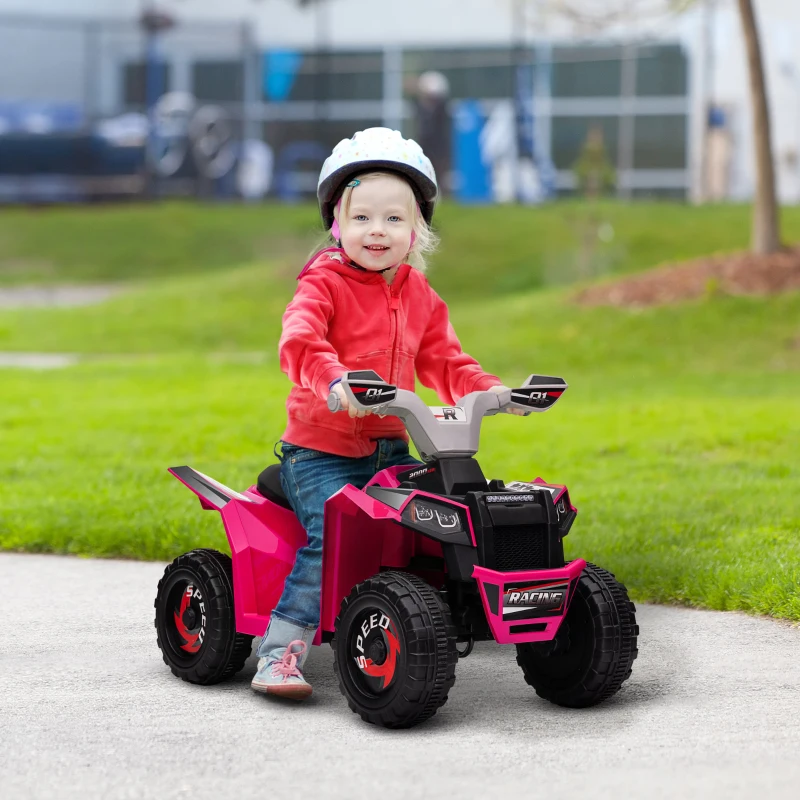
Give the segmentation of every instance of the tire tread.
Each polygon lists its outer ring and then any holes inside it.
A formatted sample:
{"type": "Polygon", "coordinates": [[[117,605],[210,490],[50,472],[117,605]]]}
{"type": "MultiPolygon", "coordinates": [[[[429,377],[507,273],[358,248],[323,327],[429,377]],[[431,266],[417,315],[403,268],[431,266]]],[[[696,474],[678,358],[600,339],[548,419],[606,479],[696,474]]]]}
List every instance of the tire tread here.
{"type": "Polygon", "coordinates": [[[582,681],[567,689],[555,688],[538,679],[534,669],[536,653],[526,645],[517,646],[517,663],[522,669],[526,682],[544,699],[566,707],[581,708],[595,705],[615,695],[632,673],[632,665],[638,654],[639,627],[636,623],[635,606],[629,599],[625,586],[616,580],[615,574],[588,562],[575,593],[588,591],[584,599],[589,605],[595,628],[595,648],[590,669],[582,681]]]}
{"type": "Polygon", "coordinates": [[[162,654],[162,659],[176,677],[188,682],[204,685],[211,685],[228,679],[241,670],[250,654],[253,637],[235,631],[235,622],[232,565],[230,557],[215,550],[202,548],[194,550],[177,557],[166,569],[159,582],[154,606],[156,610],[154,622],[157,634],[157,644],[162,654]],[[218,622],[205,641],[201,652],[203,657],[190,666],[183,666],[170,659],[168,648],[162,640],[162,632],[159,622],[159,606],[162,590],[172,573],[180,569],[185,569],[196,574],[206,589],[209,617],[213,616],[218,622]]]}
{"type": "Polygon", "coordinates": [[[458,658],[456,647],[456,631],[447,606],[438,591],[417,576],[399,571],[382,572],[356,586],[343,601],[336,622],[336,632],[331,643],[335,653],[334,668],[340,690],[345,697],[351,710],[367,722],[390,728],[407,728],[428,720],[447,700],[448,694],[455,681],[455,668],[458,658]],[[353,602],[369,592],[376,592],[393,605],[399,616],[398,623],[403,627],[406,643],[407,674],[403,678],[403,684],[390,706],[378,711],[360,706],[347,690],[339,661],[340,623],[353,602]]]}

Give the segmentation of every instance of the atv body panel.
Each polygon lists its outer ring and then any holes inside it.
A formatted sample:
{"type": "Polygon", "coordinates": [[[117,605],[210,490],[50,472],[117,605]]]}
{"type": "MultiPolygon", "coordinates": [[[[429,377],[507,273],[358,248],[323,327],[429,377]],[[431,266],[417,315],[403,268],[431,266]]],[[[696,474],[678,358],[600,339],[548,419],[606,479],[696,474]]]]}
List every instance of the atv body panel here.
{"type": "MultiPolygon", "coordinates": [[[[400,484],[409,467],[391,467],[375,475],[363,490],[348,484],[326,501],[320,621],[314,645],[331,638],[342,601],[357,584],[386,569],[401,569],[417,574],[438,589],[449,579],[476,582],[490,632],[499,644],[544,641],[554,637],[566,611],[584,562],[559,563],[553,567],[510,571],[498,570],[488,554],[495,552],[488,545],[487,525],[475,517],[495,516],[506,505],[500,502],[488,513],[480,503],[487,497],[516,497],[521,493],[543,492],[548,506],[568,508],[575,516],[564,487],[551,486],[541,481],[511,484],[516,491],[469,492],[467,502],[400,484]],[[511,595],[518,590],[528,590],[523,602],[540,604],[532,609],[511,595]],[[439,530],[427,517],[434,513],[449,526],[439,530]],[[540,592],[533,599],[530,591],[540,592]]],[[[307,537],[294,512],[263,496],[254,486],[240,493],[185,465],[168,470],[197,495],[203,508],[220,512],[231,549],[237,632],[257,636],[264,635],[273,608],[277,605],[299,549],[307,543],[307,537]]],[[[528,507],[541,515],[542,500],[528,507]]],[[[514,507],[505,514],[519,515],[521,509],[514,507]]]]}
{"type": "Polygon", "coordinates": [[[514,572],[499,572],[479,566],[474,567],[474,576],[478,583],[488,622],[494,638],[499,644],[516,644],[546,641],[553,639],[565,617],[579,578],[587,563],[582,559],[578,559],[561,568],[542,570],[529,570],[514,572]]]}
{"type": "Polygon", "coordinates": [[[203,508],[220,512],[231,551],[234,587],[236,628],[238,632],[263,637],[271,613],[280,598],[286,578],[293,567],[298,549],[307,543],[307,535],[293,512],[265,498],[253,486],[243,493],[239,493],[187,466],[169,468],[172,474],[197,495],[203,508]]]}

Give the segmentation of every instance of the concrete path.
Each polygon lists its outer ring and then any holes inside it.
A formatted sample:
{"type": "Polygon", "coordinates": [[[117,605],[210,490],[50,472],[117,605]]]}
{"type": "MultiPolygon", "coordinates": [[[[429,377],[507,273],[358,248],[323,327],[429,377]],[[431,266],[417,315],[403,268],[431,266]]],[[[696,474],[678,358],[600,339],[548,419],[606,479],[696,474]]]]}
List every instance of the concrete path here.
{"type": "Polygon", "coordinates": [[[0,309],[35,308],[69,308],[97,304],[117,295],[123,291],[123,287],[115,284],[104,284],[94,285],[90,284],[72,285],[55,284],[57,285],[41,285],[10,287],[0,287],[0,309]]]}
{"type": "MultiPolygon", "coordinates": [[[[70,308],[98,304],[121,293],[125,289],[118,285],[108,284],[86,285],[42,285],[11,287],[0,287],[0,310],[27,308],[70,308]]],[[[37,370],[67,367],[77,363],[79,359],[77,355],[65,353],[0,352],[0,368],[20,368],[37,370]]]]}
{"type": "Polygon", "coordinates": [[[17,352],[0,352],[0,368],[17,368],[37,370],[61,368],[71,366],[78,363],[78,356],[73,354],[45,353],[17,352]]]}
{"type": "Polygon", "coordinates": [[[673,798],[797,800],[800,790],[800,630],[779,622],[739,615],[649,606],[639,607],[640,653],[631,678],[616,697],[595,709],[576,711],[558,708],[538,699],[522,679],[512,648],[483,643],[460,665],[449,701],[431,721],[407,732],[371,728],[350,712],[334,680],[330,647],[315,648],[306,667],[315,695],[303,705],[271,701],[249,690],[255,659],[232,682],[210,688],[188,685],[171,676],[156,647],[152,603],[164,564],[90,560],[0,553],[0,798],[158,799],[323,798],[511,798],[616,800],[673,798]]]}

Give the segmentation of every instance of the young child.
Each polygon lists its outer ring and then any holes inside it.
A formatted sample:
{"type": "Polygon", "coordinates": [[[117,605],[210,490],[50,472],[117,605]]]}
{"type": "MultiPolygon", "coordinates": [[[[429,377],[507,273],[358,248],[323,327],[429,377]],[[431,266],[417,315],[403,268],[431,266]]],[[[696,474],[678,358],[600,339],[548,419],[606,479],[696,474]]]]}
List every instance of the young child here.
{"type": "Polygon", "coordinates": [[[257,691],[300,699],[312,692],[301,671],[319,622],[322,567],[323,508],[326,500],[348,483],[361,488],[379,471],[391,466],[420,464],[408,452],[408,437],[402,421],[396,416],[379,417],[350,406],[339,379],[349,370],[373,370],[393,385],[413,392],[416,376],[449,406],[473,390],[506,390],[497,377],[484,372],[474,359],[463,352],[449,320],[447,306],[424,278],[424,255],[436,244],[430,225],[438,192],[434,168],[416,143],[387,128],[370,128],[340,142],[322,167],[318,188],[321,217],[336,246],[319,252],[300,274],[297,290],[285,313],[279,346],[280,366],[294,384],[287,402],[288,424],[282,438],[280,483],[309,539],[300,550],[258,652],[260,665],[251,685],[257,691]],[[333,390],[348,413],[330,413],[325,400],[333,390]]]}

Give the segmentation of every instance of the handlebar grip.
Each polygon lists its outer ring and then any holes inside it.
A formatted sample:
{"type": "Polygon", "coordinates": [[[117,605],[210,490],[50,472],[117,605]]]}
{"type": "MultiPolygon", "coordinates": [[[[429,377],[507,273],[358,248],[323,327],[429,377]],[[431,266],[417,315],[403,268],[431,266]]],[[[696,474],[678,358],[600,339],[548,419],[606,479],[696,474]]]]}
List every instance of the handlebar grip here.
{"type": "Polygon", "coordinates": [[[334,413],[343,410],[340,398],[338,394],[334,392],[330,392],[328,396],[327,401],[327,405],[330,411],[334,413]]]}

